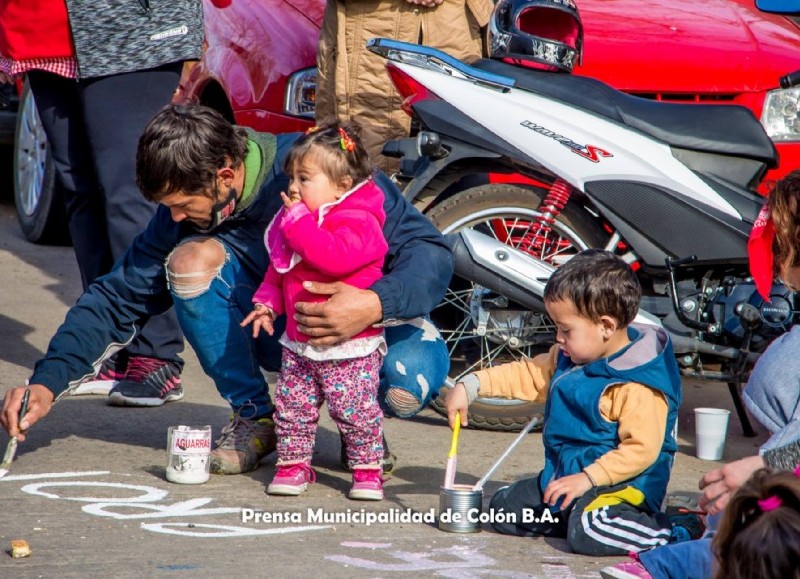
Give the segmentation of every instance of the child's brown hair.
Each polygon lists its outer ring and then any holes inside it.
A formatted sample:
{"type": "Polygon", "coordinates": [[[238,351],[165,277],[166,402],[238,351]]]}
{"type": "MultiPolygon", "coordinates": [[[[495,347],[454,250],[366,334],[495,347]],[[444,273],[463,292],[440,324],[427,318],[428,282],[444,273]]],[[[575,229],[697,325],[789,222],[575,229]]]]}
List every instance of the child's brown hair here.
{"type": "Polygon", "coordinates": [[[368,155],[361,138],[361,128],[354,123],[342,123],[329,122],[313,127],[293,143],[284,162],[284,171],[290,176],[299,163],[310,154],[316,155],[323,173],[335,184],[339,184],[350,177],[353,186],[371,177],[373,171],[368,155]]]}
{"type": "MultiPolygon", "coordinates": [[[[800,246],[800,170],[795,170],[788,174],[777,182],[769,195],[769,204],[770,216],[774,224],[775,234],[773,245],[774,264],[775,274],[785,278],[789,269],[800,265],[800,257],[798,253],[800,246]]],[[[790,288],[795,290],[799,288],[790,288]]]]}
{"type": "Polygon", "coordinates": [[[629,265],[620,258],[610,252],[597,249],[588,249],[579,253],[557,269],[549,279],[544,290],[544,302],[567,300],[573,303],[578,315],[597,323],[602,316],[608,315],[615,319],[621,327],[630,324],[637,314],[641,296],[641,287],[637,277],[629,265]]]}
{"type": "Polygon", "coordinates": [[[795,472],[773,472],[766,469],[758,470],[734,495],[724,512],[718,532],[713,540],[713,548],[718,564],[716,579],[795,579],[800,578],[800,476],[800,468],[795,472]]]}

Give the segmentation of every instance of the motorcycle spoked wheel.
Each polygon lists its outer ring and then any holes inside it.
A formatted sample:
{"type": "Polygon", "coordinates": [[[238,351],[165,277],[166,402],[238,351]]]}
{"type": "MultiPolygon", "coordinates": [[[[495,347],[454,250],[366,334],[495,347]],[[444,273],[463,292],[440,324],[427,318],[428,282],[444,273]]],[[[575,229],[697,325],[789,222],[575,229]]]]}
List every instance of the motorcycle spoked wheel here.
{"type": "MultiPolygon", "coordinates": [[[[571,201],[547,231],[542,230],[535,220],[540,214],[538,210],[547,192],[540,188],[507,184],[488,184],[462,191],[434,206],[426,215],[445,235],[467,227],[476,229],[557,266],[584,249],[604,246],[608,236],[590,213],[571,201]]],[[[555,339],[554,325],[544,312],[531,312],[513,304],[506,298],[455,275],[443,301],[431,314],[439,328],[450,352],[451,362],[450,378],[455,382],[466,374],[493,365],[532,356],[547,350],[555,339]]],[[[479,398],[469,407],[469,425],[479,429],[501,431],[519,431],[536,415],[542,416],[543,404],[495,398],[479,398]]],[[[443,398],[438,396],[430,405],[439,413],[446,416],[443,398]]]]}

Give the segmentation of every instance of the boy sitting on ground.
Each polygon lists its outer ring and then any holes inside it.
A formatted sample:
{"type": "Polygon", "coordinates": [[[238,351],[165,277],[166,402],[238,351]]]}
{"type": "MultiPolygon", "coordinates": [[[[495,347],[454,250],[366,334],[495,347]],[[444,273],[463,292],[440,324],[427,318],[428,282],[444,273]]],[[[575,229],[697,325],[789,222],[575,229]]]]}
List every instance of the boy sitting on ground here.
{"type": "Polygon", "coordinates": [[[567,538],[574,552],[590,555],[620,555],[699,537],[704,527],[695,514],[671,518],[659,511],[665,493],[677,445],[674,436],[678,408],[681,401],[680,375],[667,332],[657,326],[633,324],[641,296],[640,282],[627,264],[611,253],[587,249],[556,270],[545,287],[544,304],[557,329],[556,343],[547,354],[482,370],[464,377],[447,395],[446,403],[451,428],[458,412],[466,427],[468,405],[479,395],[535,401],[546,400],[544,429],[545,463],[541,473],[500,489],[492,498],[490,508],[505,514],[503,522],[491,522],[498,532],[523,536],[543,536],[567,538]]]}

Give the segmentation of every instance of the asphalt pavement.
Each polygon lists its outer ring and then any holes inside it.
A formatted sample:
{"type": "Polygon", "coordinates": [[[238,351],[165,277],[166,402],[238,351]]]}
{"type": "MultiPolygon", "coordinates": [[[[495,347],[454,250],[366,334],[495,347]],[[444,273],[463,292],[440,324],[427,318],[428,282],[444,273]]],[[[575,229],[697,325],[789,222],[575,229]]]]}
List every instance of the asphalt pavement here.
{"type": "MultiPolygon", "coordinates": [[[[275,471],[275,455],[268,456],[257,471],[239,476],[214,476],[203,485],[180,485],[165,481],[167,427],[181,424],[212,425],[215,438],[228,420],[229,412],[189,348],[183,378],[186,395],[182,401],[151,409],[110,407],[102,396],[69,397],[56,405],[50,415],[31,430],[7,476],[0,480],[0,577],[177,577],[193,575],[235,577],[269,576],[384,577],[599,577],[599,569],[622,559],[571,555],[564,540],[507,537],[492,532],[485,524],[479,533],[457,534],[440,531],[434,523],[451,435],[444,419],[430,409],[410,420],[388,419],[385,431],[399,465],[385,485],[385,502],[359,502],[346,499],[351,477],[338,466],[339,437],[328,417],[322,419],[315,451],[316,482],[305,495],[295,498],[266,496],[265,489],[275,471]],[[9,552],[12,539],[26,539],[32,550],[30,558],[13,559],[9,552]]],[[[81,290],[72,248],[35,246],[22,239],[11,205],[0,205],[0,393],[23,383],[81,290]]],[[[679,448],[669,492],[682,497],[695,497],[698,479],[707,470],[721,463],[694,458],[694,406],[733,407],[725,385],[685,381],[679,428],[679,448]]],[[[464,429],[460,438],[456,483],[474,484],[517,435],[464,429]]],[[[513,452],[485,486],[484,504],[497,488],[542,468],[541,434],[533,433],[513,452]]],[[[756,438],[743,438],[738,420],[732,413],[725,462],[755,453],[766,437],[762,428],[756,438]]],[[[8,439],[1,433],[0,451],[8,439]]]]}

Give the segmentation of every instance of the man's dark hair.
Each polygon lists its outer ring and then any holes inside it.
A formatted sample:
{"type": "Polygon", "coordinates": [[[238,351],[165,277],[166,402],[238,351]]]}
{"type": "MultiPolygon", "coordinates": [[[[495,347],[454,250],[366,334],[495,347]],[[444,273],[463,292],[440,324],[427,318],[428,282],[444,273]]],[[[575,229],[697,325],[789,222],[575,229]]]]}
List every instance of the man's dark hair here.
{"type": "Polygon", "coordinates": [[[146,127],[139,141],[136,159],[136,182],[143,195],[149,200],[159,202],[163,197],[179,191],[189,195],[208,195],[212,188],[217,170],[224,167],[229,161],[232,168],[238,167],[244,160],[247,150],[247,138],[245,130],[234,126],[215,110],[201,105],[168,105],[156,114],[146,127]]]}
{"type": "Polygon", "coordinates": [[[622,326],[628,326],[636,316],[641,298],[641,286],[633,270],[620,258],[609,252],[597,249],[590,249],[581,252],[558,268],[549,279],[544,289],[544,298],[545,302],[566,301],[571,302],[579,315],[595,322],[599,322],[602,315],[611,316],[622,326]]]}

